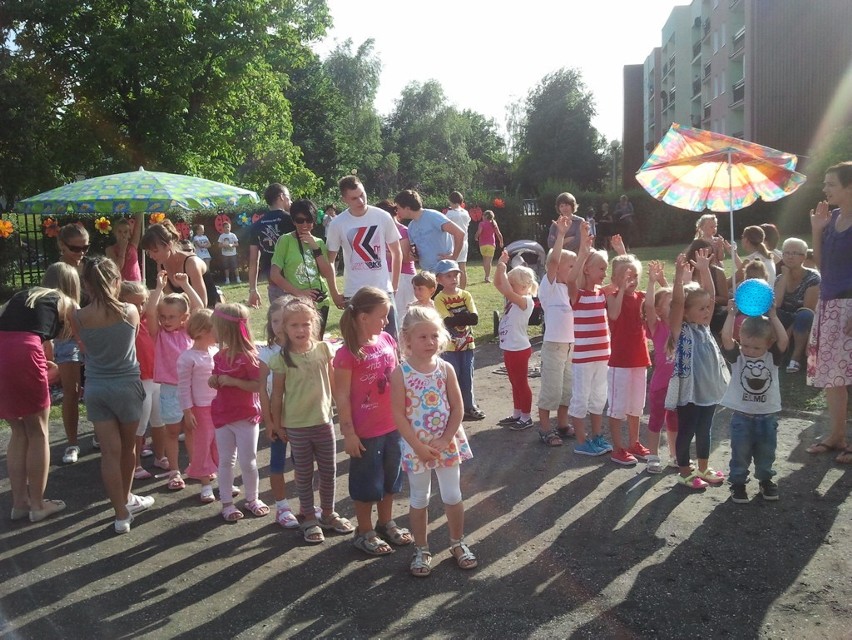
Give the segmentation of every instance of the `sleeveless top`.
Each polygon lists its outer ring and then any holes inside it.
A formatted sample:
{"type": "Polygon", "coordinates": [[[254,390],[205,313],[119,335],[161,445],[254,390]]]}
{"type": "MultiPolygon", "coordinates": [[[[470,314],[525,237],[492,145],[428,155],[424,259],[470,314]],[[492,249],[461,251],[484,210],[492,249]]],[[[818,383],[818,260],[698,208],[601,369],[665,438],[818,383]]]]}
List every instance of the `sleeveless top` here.
{"type": "MultiPolygon", "coordinates": [[[[405,390],[406,415],[418,439],[422,442],[428,444],[442,436],[446,429],[450,411],[446,388],[445,361],[439,360],[435,369],[429,373],[421,373],[405,362],[400,365],[403,375],[405,390]]],[[[409,473],[421,473],[439,467],[451,467],[473,457],[463,426],[460,425],[449,446],[438,460],[424,464],[405,439],[401,439],[402,459],[402,469],[409,473]]]]}
{"type": "MultiPolygon", "coordinates": [[[[219,294],[213,279],[212,273],[209,270],[204,273],[202,277],[207,295],[207,308],[213,309],[220,300],[219,294]]],[[[173,293],[183,293],[184,289],[178,285],[174,284],[169,278],[169,284],[173,293]]],[[[188,260],[193,257],[198,257],[193,255],[187,255],[183,263],[184,274],[185,272],[185,266],[188,260]]],[[[164,269],[163,265],[157,265],[162,270],[164,269]]]]}
{"type": "Polygon", "coordinates": [[[140,371],[136,356],[135,341],[137,328],[127,321],[127,305],[125,304],[122,319],[108,326],[93,328],[87,328],[80,325],[78,320],[80,338],[86,349],[86,378],[94,380],[108,380],[121,382],[140,378],[140,371]]]}

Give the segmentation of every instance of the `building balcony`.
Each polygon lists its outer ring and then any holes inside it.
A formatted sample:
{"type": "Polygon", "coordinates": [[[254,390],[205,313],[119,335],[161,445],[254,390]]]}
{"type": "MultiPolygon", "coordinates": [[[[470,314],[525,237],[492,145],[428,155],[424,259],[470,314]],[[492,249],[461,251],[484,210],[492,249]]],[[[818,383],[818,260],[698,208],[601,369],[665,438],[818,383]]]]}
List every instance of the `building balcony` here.
{"type": "Polygon", "coordinates": [[[742,56],[744,52],[745,38],[745,27],[742,27],[732,38],[732,50],[729,58],[736,58],[742,56]]]}
{"type": "Polygon", "coordinates": [[[694,60],[700,57],[701,53],[701,43],[700,41],[693,44],[692,51],[693,60],[694,60]]]}
{"type": "Polygon", "coordinates": [[[741,79],[733,84],[732,89],[732,100],[731,107],[737,106],[744,101],[745,89],[745,80],[741,79]]]}
{"type": "Polygon", "coordinates": [[[744,131],[738,131],[731,134],[732,136],[733,137],[741,139],[744,139],[744,131]]]}
{"type": "Polygon", "coordinates": [[[711,102],[710,104],[709,102],[704,104],[703,111],[703,119],[706,120],[710,118],[711,112],[711,102]]]}
{"type": "Polygon", "coordinates": [[[702,83],[700,78],[696,78],[692,83],[692,92],[693,98],[700,95],[701,91],[702,83]]]}
{"type": "Polygon", "coordinates": [[[705,38],[709,37],[710,31],[710,19],[706,18],[703,23],[703,38],[701,39],[707,39],[705,38]]]}
{"type": "Polygon", "coordinates": [[[704,81],[709,81],[711,73],[711,63],[708,62],[704,67],[704,72],[703,77],[704,81]]]}

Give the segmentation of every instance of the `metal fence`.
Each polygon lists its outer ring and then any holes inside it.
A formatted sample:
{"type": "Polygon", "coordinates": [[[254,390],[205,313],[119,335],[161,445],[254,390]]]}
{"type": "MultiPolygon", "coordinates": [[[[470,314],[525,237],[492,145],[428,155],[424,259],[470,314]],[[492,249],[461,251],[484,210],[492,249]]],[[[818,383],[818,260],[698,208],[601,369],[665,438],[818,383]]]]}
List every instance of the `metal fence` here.
{"type": "Polygon", "coordinates": [[[3,242],[3,254],[0,258],[2,264],[0,286],[7,291],[14,291],[39,282],[46,268],[59,257],[56,239],[47,237],[43,231],[44,216],[34,214],[13,214],[16,233],[3,242]]]}

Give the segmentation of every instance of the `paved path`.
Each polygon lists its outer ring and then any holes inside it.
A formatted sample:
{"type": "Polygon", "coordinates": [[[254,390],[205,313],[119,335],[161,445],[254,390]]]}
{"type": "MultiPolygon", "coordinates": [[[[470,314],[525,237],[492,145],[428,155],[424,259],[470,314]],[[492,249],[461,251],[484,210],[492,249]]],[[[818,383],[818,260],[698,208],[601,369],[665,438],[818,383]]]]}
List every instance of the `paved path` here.
{"type": "MultiPolygon", "coordinates": [[[[849,638],[852,615],[852,528],[852,474],[826,457],[811,458],[803,449],[825,426],[823,417],[785,415],[781,421],[777,463],[781,500],[771,505],[756,497],[747,505],[733,505],[724,486],[697,495],[674,485],[672,473],[654,476],[601,459],[575,457],[570,446],[546,450],[532,431],[515,433],[493,425],[510,409],[507,378],[492,374],[500,356],[492,344],[478,349],[476,391],[489,419],[467,425],[475,458],[462,469],[468,536],[482,565],[475,571],[461,572],[448,557],[446,523],[437,495],[430,506],[430,543],[436,555],[432,577],[420,580],[407,575],[410,553],[404,549],[387,558],[368,558],[351,548],[350,537],[332,536],[321,546],[307,546],[297,533],[281,530],[269,517],[226,524],[217,516],[218,504],[201,505],[196,483],[179,493],[167,492],[164,479],[138,483],[135,491],[156,497],[154,508],[138,517],[130,534],[116,537],[100,481],[98,456],[85,435],[80,463],[52,467],[47,495],[64,498],[70,507],[61,516],[36,524],[0,521],[0,638],[193,638],[366,637],[655,638],[723,637],[742,638],[849,638]]],[[[729,453],[726,412],[719,413],[715,424],[712,463],[726,469],[729,453]]],[[[338,511],[352,516],[346,488],[347,458],[339,454],[338,511]]],[[[63,448],[61,424],[51,428],[52,459],[59,464],[63,448]]],[[[11,503],[4,462],[0,482],[0,504],[7,515],[11,503]]],[[[395,511],[406,524],[407,501],[403,493],[395,511]]],[[[268,462],[268,449],[259,456],[264,478],[268,462]]]]}

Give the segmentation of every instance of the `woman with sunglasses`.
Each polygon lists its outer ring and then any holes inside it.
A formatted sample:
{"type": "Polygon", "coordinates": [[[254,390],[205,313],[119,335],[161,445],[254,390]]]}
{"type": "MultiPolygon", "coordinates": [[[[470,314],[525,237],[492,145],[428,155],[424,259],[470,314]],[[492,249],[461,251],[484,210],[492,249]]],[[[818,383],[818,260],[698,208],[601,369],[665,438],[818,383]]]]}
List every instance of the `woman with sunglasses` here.
{"type": "Polygon", "coordinates": [[[320,340],[324,334],[330,306],[330,298],[338,296],[333,271],[328,260],[328,252],[325,242],[312,234],[317,208],[311,200],[302,199],[292,202],[290,209],[290,216],[297,230],[281,236],[275,246],[270,269],[270,282],[289,294],[313,300],[321,317],[320,340]]]}
{"type": "MultiPolygon", "coordinates": [[[[70,464],[77,462],[80,451],[78,441],[79,419],[79,404],[82,387],[82,371],[84,358],[76,338],[72,336],[53,339],[54,360],[58,366],[62,392],[62,414],[67,443],[63,458],[63,463],[70,464]]],[[[69,223],[60,228],[57,238],[60,255],[60,262],[75,268],[82,277],[83,261],[90,247],[89,235],[82,223],[69,223]]],[[[82,306],[88,303],[88,295],[81,288],[79,300],[74,300],[82,306]]],[[[93,447],[98,448],[97,440],[93,438],[93,447]]]]}

